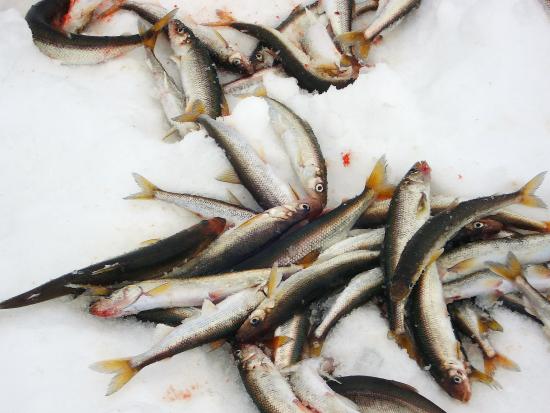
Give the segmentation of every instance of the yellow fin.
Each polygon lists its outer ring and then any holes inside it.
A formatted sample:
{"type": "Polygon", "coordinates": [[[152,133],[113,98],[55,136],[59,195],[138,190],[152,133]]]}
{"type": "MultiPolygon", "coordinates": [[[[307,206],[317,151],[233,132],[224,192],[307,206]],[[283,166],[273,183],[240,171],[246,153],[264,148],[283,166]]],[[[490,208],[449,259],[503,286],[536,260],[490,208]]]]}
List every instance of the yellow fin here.
{"type": "Polygon", "coordinates": [[[365,189],[374,191],[377,193],[386,186],[386,166],[387,168],[385,156],[381,156],[373,168],[371,173],[368,178],[366,184],[365,189]]]}
{"type": "Polygon", "coordinates": [[[172,127],[172,128],[168,130],[168,131],[162,138],[163,141],[167,141],[171,136],[178,132],[178,129],[176,127],[172,127]]]}
{"type": "Polygon", "coordinates": [[[154,239],[149,239],[141,242],[140,245],[143,246],[148,246],[153,245],[159,242],[162,239],[156,238],[152,238],[154,239]]]}
{"type": "Polygon", "coordinates": [[[397,343],[399,347],[405,350],[410,358],[417,361],[420,365],[420,357],[416,349],[416,346],[411,336],[407,333],[395,333],[391,331],[387,334],[391,338],[397,343]]]}
{"type": "Polygon", "coordinates": [[[139,370],[132,367],[130,363],[130,358],[124,359],[117,359],[98,362],[90,366],[90,368],[98,372],[110,374],[114,373],[115,375],[109,385],[106,394],[106,396],[110,395],[117,391],[127,383],[139,370]]]}
{"type": "Polygon", "coordinates": [[[549,278],[550,276],[550,269],[547,267],[543,265],[532,265],[530,266],[529,267],[529,272],[527,272],[531,275],[534,275],[539,278],[544,279],[549,278]]]}
{"type": "Polygon", "coordinates": [[[507,258],[507,264],[505,265],[495,263],[489,265],[489,269],[498,275],[504,278],[512,281],[516,278],[522,275],[522,271],[520,263],[512,252],[509,252],[507,258]]]}
{"type": "Polygon", "coordinates": [[[166,282],[146,292],[146,295],[151,296],[156,296],[164,294],[167,291],[171,288],[171,286],[170,282],[166,282]]]}
{"type": "Polygon", "coordinates": [[[142,191],[128,196],[123,199],[154,199],[155,193],[158,189],[155,185],[145,178],[137,173],[133,173],[132,175],[135,181],[141,190],[142,191]]]}
{"type": "Polygon", "coordinates": [[[417,206],[417,216],[419,215],[423,215],[429,212],[429,203],[427,195],[425,192],[422,192],[421,197],[417,206]]]}
{"type": "Polygon", "coordinates": [[[267,297],[270,298],[274,295],[277,287],[281,281],[282,277],[282,273],[278,271],[278,265],[276,261],[272,266],[268,281],[267,288],[267,297]]]}
{"type": "Polygon", "coordinates": [[[443,254],[444,250],[443,248],[436,250],[431,256],[428,262],[428,265],[426,265],[426,269],[428,267],[437,261],[442,254],[443,254]]]}
{"type": "Polygon", "coordinates": [[[94,275],[106,273],[114,270],[120,267],[120,265],[119,263],[115,263],[111,265],[106,265],[105,267],[98,269],[92,272],[92,275],[94,275]]]}
{"type": "Polygon", "coordinates": [[[227,183],[236,184],[242,184],[236,172],[233,168],[229,168],[215,177],[216,180],[227,183]]]}
{"type": "Polygon", "coordinates": [[[494,373],[499,366],[508,370],[516,371],[520,371],[520,367],[513,361],[506,357],[498,353],[493,357],[484,359],[484,365],[485,373],[489,375],[489,376],[493,376],[494,373]]]}
{"type": "Polygon", "coordinates": [[[311,265],[316,261],[320,254],[320,249],[317,249],[310,252],[303,257],[298,261],[294,264],[302,265],[304,269],[305,268],[309,267],[311,265]]]}
{"type": "Polygon", "coordinates": [[[200,115],[204,114],[206,110],[203,102],[199,100],[194,101],[187,105],[185,112],[182,115],[172,118],[173,121],[180,122],[194,122],[198,119],[200,115]]]}
{"type": "Polygon", "coordinates": [[[470,258],[462,261],[447,269],[447,271],[461,274],[471,269],[476,262],[476,258],[470,258]]]}
{"type": "Polygon", "coordinates": [[[479,381],[495,389],[502,389],[502,386],[495,380],[490,376],[472,367],[471,366],[471,371],[468,377],[472,380],[479,381]]]}
{"type": "Polygon", "coordinates": [[[152,50],[154,49],[158,35],[164,28],[172,19],[175,15],[178,10],[177,8],[168,13],[154,24],[151,28],[141,35],[144,46],[152,50]]]}
{"type": "Polygon", "coordinates": [[[520,192],[521,198],[520,203],[526,206],[533,207],[546,208],[546,204],[537,196],[533,194],[539,187],[542,183],[544,179],[546,172],[542,172],[537,175],[521,188],[519,192],[520,192]]]}
{"type": "Polygon", "coordinates": [[[480,327],[483,326],[483,330],[480,328],[480,331],[485,332],[489,331],[489,330],[501,332],[503,331],[503,326],[494,319],[490,317],[483,317],[479,319],[479,321],[480,327]]]}
{"type": "Polygon", "coordinates": [[[113,291],[111,288],[103,286],[88,284],[67,284],[66,287],[73,288],[78,288],[85,289],[87,294],[94,296],[106,296],[110,295],[113,291]]]}
{"type": "Polygon", "coordinates": [[[225,344],[227,340],[223,338],[212,342],[209,345],[210,347],[210,351],[213,351],[219,348],[225,344]]]}

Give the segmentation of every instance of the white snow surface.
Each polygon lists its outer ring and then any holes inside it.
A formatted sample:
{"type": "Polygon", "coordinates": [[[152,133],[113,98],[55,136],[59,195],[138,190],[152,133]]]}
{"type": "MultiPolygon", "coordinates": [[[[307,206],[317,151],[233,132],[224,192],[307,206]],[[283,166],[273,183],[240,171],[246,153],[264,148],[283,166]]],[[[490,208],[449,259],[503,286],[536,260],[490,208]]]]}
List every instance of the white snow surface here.
{"type": "MultiPolygon", "coordinates": [[[[169,127],[163,116],[141,48],[99,66],[65,66],[41,54],[32,42],[30,32],[23,17],[33,1],[0,0],[0,104],[1,111],[0,168],[0,246],[1,300],[18,294],[66,272],[136,248],[144,240],[168,236],[198,221],[193,215],[174,206],[152,201],[126,201],[121,198],[137,190],[130,174],[137,171],[167,190],[188,191],[224,198],[227,186],[213,178],[229,165],[222,151],[201,130],[172,145],[160,141],[169,127]]],[[[538,0],[423,0],[422,5],[371,51],[370,66],[349,88],[311,95],[297,88],[294,79],[270,78],[267,85],[268,93],[291,107],[312,125],[328,163],[330,207],[359,192],[376,158],[386,153],[392,181],[397,181],[416,160],[426,159],[432,167],[433,192],[469,197],[513,190],[548,166],[550,143],[550,20],[538,0]],[[343,166],[342,153],[350,152],[350,166],[343,166]]],[[[0,400],[1,412],[252,412],[257,411],[244,389],[227,345],[213,352],[201,347],[147,367],[120,391],[108,398],[103,395],[111,377],[88,369],[95,361],[134,355],[148,349],[155,341],[155,327],[135,321],[98,320],[86,312],[87,300],[62,298],[30,307],[0,311],[1,353],[0,400]]],[[[475,382],[471,402],[466,405],[451,399],[388,338],[386,323],[373,305],[355,310],[334,328],[323,351],[340,363],[336,373],[373,375],[406,382],[449,412],[546,412],[550,401],[548,367],[550,345],[537,324],[500,308],[495,314],[506,331],[491,335],[497,349],[521,365],[521,373],[499,370],[495,376],[504,388],[498,391],[475,382]]],[[[168,8],[177,5],[200,22],[215,20],[215,9],[229,9],[238,20],[276,24],[296,5],[297,1],[174,0],[161,2],[168,8]]],[[[267,154],[269,160],[286,178],[291,176],[289,164],[268,123],[266,107],[257,97],[234,101],[229,121],[267,154]]],[[[94,33],[136,32],[136,16],[125,12],[91,28],[94,33]]],[[[241,40],[248,51],[254,43],[244,36],[232,33],[231,39],[241,40]]],[[[539,194],[550,203],[550,183],[545,181],[539,194]]],[[[530,215],[548,219],[548,212],[532,210],[530,215]]],[[[251,200],[242,189],[235,190],[249,205],[251,200]]]]}

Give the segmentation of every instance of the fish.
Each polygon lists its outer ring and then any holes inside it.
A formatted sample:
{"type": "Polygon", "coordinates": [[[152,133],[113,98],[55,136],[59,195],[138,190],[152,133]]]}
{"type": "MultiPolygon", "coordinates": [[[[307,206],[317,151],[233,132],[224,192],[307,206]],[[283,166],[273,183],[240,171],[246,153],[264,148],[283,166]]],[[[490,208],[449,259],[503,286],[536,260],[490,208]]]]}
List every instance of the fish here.
{"type": "Polygon", "coordinates": [[[354,19],[368,12],[377,10],[379,4],[379,0],[365,0],[367,1],[357,2],[356,1],[353,12],[353,17],[354,19]]]}
{"type": "Polygon", "coordinates": [[[418,393],[416,389],[406,384],[399,382],[376,377],[364,376],[341,376],[334,380],[327,383],[333,390],[351,400],[358,406],[361,413],[387,412],[428,413],[445,413],[445,411],[423,396],[418,393]]]}
{"type": "Polygon", "coordinates": [[[167,325],[172,327],[176,327],[181,324],[184,320],[200,313],[200,309],[193,307],[184,307],[182,308],[170,308],[149,310],[141,312],[135,315],[136,318],[141,321],[167,325]]]}
{"type": "Polygon", "coordinates": [[[486,374],[492,376],[498,366],[511,370],[518,371],[520,370],[517,364],[505,356],[497,352],[491,343],[488,336],[489,331],[503,331],[502,326],[487,313],[477,306],[470,300],[464,300],[453,303],[448,306],[449,311],[453,324],[466,336],[476,343],[482,352],[484,361],[484,369],[486,374]]]}
{"type": "MultiPolygon", "coordinates": [[[[444,295],[447,302],[451,302],[465,299],[473,297],[492,296],[499,296],[512,292],[517,291],[513,283],[503,279],[488,269],[466,275],[448,282],[444,282],[443,287],[444,295]]],[[[524,268],[524,274],[527,280],[539,291],[546,291],[550,290],[550,269],[542,265],[529,265],[524,268]]]]}
{"type": "Polygon", "coordinates": [[[235,204],[198,195],[194,195],[183,193],[177,193],[165,191],[159,188],[145,178],[135,172],[133,175],[134,179],[142,191],[128,196],[124,199],[137,200],[146,200],[153,199],[171,203],[188,210],[203,218],[219,217],[224,218],[229,224],[238,225],[254,217],[258,212],[235,204]]]}
{"type": "Polygon", "coordinates": [[[85,285],[97,285],[101,286],[115,284],[125,281],[136,281],[147,279],[157,278],[178,265],[180,265],[204,249],[225,230],[225,220],[221,218],[214,218],[209,220],[205,220],[193,226],[155,243],[122,255],[71,272],[47,282],[29,291],[0,302],[0,309],[13,308],[34,304],[69,294],[79,294],[85,291],[85,285]]]}
{"type": "Polygon", "coordinates": [[[324,289],[331,286],[342,284],[358,273],[374,267],[377,261],[378,253],[370,251],[354,251],[321,263],[314,264],[294,274],[288,279],[282,282],[276,289],[272,288],[265,299],[250,315],[237,332],[235,338],[241,342],[249,342],[263,336],[282,322],[286,321],[297,308],[311,301],[324,289]]]}
{"type": "Polygon", "coordinates": [[[354,309],[365,303],[372,297],[382,291],[383,283],[383,272],[381,268],[375,268],[356,275],[351,279],[343,290],[337,295],[336,299],[325,313],[321,322],[313,331],[310,337],[310,342],[313,347],[319,349],[328,333],[337,322],[343,317],[348,314],[354,309]]]}
{"type": "MultiPolygon", "coordinates": [[[[354,0],[323,0],[324,8],[329,20],[333,35],[337,38],[343,34],[351,31],[352,25],[352,19],[354,4],[354,0]]],[[[342,52],[348,55],[351,55],[350,47],[345,45],[340,45],[342,52]]]]}
{"type": "Polygon", "coordinates": [[[521,294],[517,293],[509,293],[503,295],[499,297],[497,302],[501,304],[508,309],[512,311],[523,315],[529,318],[542,326],[542,321],[528,311],[525,306],[525,303],[521,294]]]}
{"type": "Polygon", "coordinates": [[[223,91],[226,96],[230,95],[238,97],[261,96],[265,96],[267,93],[264,83],[264,79],[268,76],[288,77],[283,69],[279,66],[267,68],[255,72],[252,76],[244,77],[223,85],[223,91]]]}
{"type": "Polygon", "coordinates": [[[474,241],[491,239],[504,229],[504,224],[497,220],[490,218],[482,218],[466,225],[449,241],[445,245],[444,250],[449,251],[462,245],[474,241]]]}
{"type": "Polygon", "coordinates": [[[257,38],[268,46],[277,53],[283,67],[288,74],[296,78],[300,87],[310,92],[317,91],[321,93],[326,91],[332,86],[341,89],[354,82],[357,75],[354,70],[348,70],[336,76],[326,73],[318,68],[304,52],[291,42],[281,33],[275,29],[267,26],[249,23],[230,21],[226,21],[218,24],[226,25],[257,38]]]}
{"type": "Polygon", "coordinates": [[[514,238],[502,238],[491,240],[480,241],[467,244],[443,254],[437,261],[438,266],[442,274],[442,281],[448,282],[466,275],[474,273],[488,268],[487,262],[505,262],[509,251],[514,251],[516,256],[522,264],[541,264],[550,261],[550,234],[530,234],[514,238]]]}
{"type": "Polygon", "coordinates": [[[489,218],[500,222],[506,226],[524,230],[544,233],[545,232],[550,232],[550,221],[542,221],[534,219],[515,213],[508,211],[501,211],[491,216],[487,218],[489,218]]]}
{"type": "MultiPolygon", "coordinates": [[[[430,218],[430,195],[431,169],[427,162],[421,161],[413,165],[398,184],[391,200],[386,223],[383,251],[384,274],[386,291],[389,292],[395,277],[397,267],[405,246],[418,230],[430,218]]],[[[387,301],[390,332],[393,337],[400,346],[406,348],[409,354],[413,354],[414,345],[405,321],[405,300],[393,300],[390,294],[387,301]]]]}
{"type": "Polygon", "coordinates": [[[69,0],[42,0],[31,7],[25,17],[28,25],[31,30],[34,43],[42,53],[65,64],[97,64],[124,54],[142,45],[153,46],[159,33],[169,22],[178,10],[172,11],[163,17],[153,26],[143,34],[112,36],[91,36],[65,32],[62,27],[74,28],[74,26],[64,23],[70,13],[73,1],[69,0]]]}
{"type": "Polygon", "coordinates": [[[508,252],[507,261],[505,265],[498,263],[492,263],[489,268],[492,272],[513,283],[516,288],[522,295],[524,299],[526,309],[532,314],[536,316],[543,324],[543,331],[550,340],[550,301],[529,283],[523,273],[520,261],[516,257],[513,252],[508,252]]]}
{"type": "Polygon", "coordinates": [[[294,170],[306,192],[308,198],[315,201],[320,205],[316,208],[319,212],[323,210],[327,202],[328,181],[326,164],[318,141],[309,123],[300,117],[287,106],[276,100],[265,96],[263,100],[267,103],[269,116],[271,125],[283,143],[294,170]]]}
{"type": "Polygon", "coordinates": [[[273,361],[275,366],[280,370],[296,364],[300,359],[303,352],[309,321],[306,313],[303,309],[299,309],[290,319],[286,321],[277,328],[274,333],[274,338],[284,337],[288,341],[276,347],[273,352],[273,361]]]}
{"type": "Polygon", "coordinates": [[[204,304],[200,314],[186,319],[159,342],[146,351],[133,357],[101,361],[90,366],[91,369],[102,373],[115,375],[109,385],[106,394],[111,395],[122,387],[143,368],[158,361],[171,357],[181,352],[231,336],[249,314],[261,301],[266,296],[256,288],[251,288],[239,292],[228,297],[216,306],[204,304]]]}
{"type": "Polygon", "coordinates": [[[358,218],[380,193],[386,193],[392,190],[386,182],[386,167],[385,158],[381,157],[376,163],[361,193],[355,197],[343,203],[333,210],[318,217],[314,220],[270,245],[267,249],[238,265],[235,269],[264,268],[275,263],[281,266],[311,261],[318,256],[320,252],[346,237],[358,218]]]}
{"type": "Polygon", "coordinates": [[[332,73],[336,76],[343,71],[342,66],[349,66],[351,63],[349,56],[342,54],[335,45],[326,25],[320,19],[314,18],[314,20],[304,32],[301,40],[300,45],[303,50],[318,67],[323,69],[326,73],[332,73]]]}
{"type": "MultiPolygon", "coordinates": [[[[55,26],[59,29],[63,30],[66,33],[81,33],[89,23],[93,21],[94,15],[99,6],[105,1],[101,0],[73,0],[69,3],[67,12],[60,16],[55,22],[55,26]]],[[[164,15],[169,11],[165,11],[164,15]]]]}
{"type": "Polygon", "coordinates": [[[234,353],[242,380],[248,393],[259,410],[264,413],[304,413],[311,411],[301,403],[293,392],[288,382],[271,360],[260,348],[252,344],[240,344],[235,346],[234,353]]]}
{"type": "MultiPolygon", "coordinates": [[[[267,282],[271,269],[262,269],[198,277],[182,280],[175,279],[171,280],[148,280],[126,286],[113,292],[109,296],[100,298],[90,306],[90,313],[99,317],[113,318],[133,315],[147,310],[184,307],[200,306],[206,299],[216,303],[231,295],[244,289],[262,285],[267,282]]],[[[287,277],[301,269],[301,266],[281,267],[282,276],[287,277]]]]}
{"type": "MultiPolygon", "coordinates": [[[[186,106],[185,113],[189,112],[199,104],[203,112],[214,119],[222,115],[223,98],[223,94],[215,66],[207,50],[188,27],[181,20],[174,19],[168,25],[168,34],[174,54],[172,58],[178,66],[183,90],[186,98],[186,106]]],[[[178,119],[172,119],[178,121],[178,119]]]]}
{"type": "Polygon", "coordinates": [[[440,213],[428,220],[413,236],[407,244],[403,251],[396,269],[390,290],[390,298],[395,302],[406,300],[423,270],[431,263],[436,261],[438,257],[442,254],[445,243],[450,239],[463,227],[470,222],[491,214],[507,206],[514,204],[520,204],[532,207],[545,207],[544,202],[533,193],[543,181],[545,173],[540,173],[517,191],[511,193],[478,198],[462,202],[454,207],[440,213]]]}
{"type": "Polygon", "coordinates": [[[252,195],[262,209],[266,210],[281,205],[297,201],[297,196],[290,185],[277,176],[271,168],[266,164],[242,135],[235,129],[226,123],[213,119],[207,115],[202,115],[200,108],[192,117],[186,119],[194,119],[205,128],[208,133],[224,151],[232,167],[216,178],[221,181],[231,183],[241,183],[252,195]]]}
{"type": "Polygon", "coordinates": [[[319,262],[327,260],[343,253],[362,249],[371,250],[380,250],[382,246],[385,234],[385,228],[379,228],[377,229],[373,229],[363,233],[346,238],[334,244],[321,252],[317,259],[319,262]]]}
{"type": "Polygon", "coordinates": [[[289,380],[292,389],[296,395],[305,406],[316,412],[331,413],[360,413],[359,408],[350,400],[345,397],[340,395],[330,388],[323,378],[332,374],[335,368],[334,359],[317,357],[306,359],[298,363],[292,370],[289,380]]]}
{"type": "MultiPolygon", "coordinates": [[[[357,222],[356,227],[361,228],[375,228],[379,226],[385,225],[391,199],[381,199],[373,202],[371,206],[367,209],[357,222]]],[[[444,195],[434,195],[430,197],[431,214],[435,215],[456,205],[457,203],[457,198],[444,195]]]]}
{"type": "Polygon", "coordinates": [[[192,122],[186,123],[174,122],[172,118],[181,114],[185,110],[186,104],[186,99],[185,95],[181,89],[167,72],[155,55],[152,49],[145,47],[147,67],[148,65],[154,78],[159,95],[161,105],[166,118],[172,127],[166,136],[170,136],[172,133],[177,132],[180,139],[182,139],[190,132],[198,129],[198,125],[192,122]]]}
{"type": "Polygon", "coordinates": [[[259,250],[270,241],[277,237],[294,225],[307,217],[311,209],[308,203],[302,202],[297,202],[275,207],[258,214],[249,220],[223,234],[207,248],[183,265],[175,268],[165,275],[164,278],[186,278],[198,275],[215,274],[226,271],[259,250]]]}
{"type": "Polygon", "coordinates": [[[449,315],[443,298],[442,287],[435,264],[431,263],[423,272],[415,288],[411,305],[411,315],[415,328],[413,329],[418,349],[425,364],[426,368],[442,388],[452,397],[463,402],[469,401],[471,394],[471,387],[465,358],[460,345],[455,336],[449,315]]]}

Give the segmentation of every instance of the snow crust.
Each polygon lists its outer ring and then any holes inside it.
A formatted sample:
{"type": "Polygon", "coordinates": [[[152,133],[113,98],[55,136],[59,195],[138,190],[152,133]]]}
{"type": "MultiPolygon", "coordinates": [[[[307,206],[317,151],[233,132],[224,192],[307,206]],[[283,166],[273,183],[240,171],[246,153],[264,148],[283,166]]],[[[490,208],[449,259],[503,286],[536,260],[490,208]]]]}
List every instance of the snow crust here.
{"type": "MultiPolygon", "coordinates": [[[[1,299],[7,298],[77,268],[134,249],[144,240],[168,236],[198,221],[193,215],[172,205],[150,201],[125,201],[121,198],[136,191],[130,172],[139,172],[164,189],[224,197],[228,186],[213,179],[229,164],[215,142],[199,130],[174,145],[160,141],[168,129],[141,49],[104,64],[84,67],[64,66],[39,53],[23,18],[32,1],[1,0],[0,5],[0,104],[1,110],[0,149],[0,247],[1,299]]],[[[293,79],[270,77],[266,84],[269,95],[287,104],[312,125],[328,162],[330,207],[359,192],[376,158],[386,153],[392,181],[397,181],[416,160],[426,159],[432,167],[433,192],[468,197],[513,190],[547,167],[550,144],[550,41],[550,19],[537,0],[424,0],[421,6],[371,51],[371,64],[352,86],[318,95],[301,92],[293,79]],[[350,153],[350,166],[343,166],[342,154],[350,153]]],[[[214,351],[201,347],[146,368],[118,393],[103,397],[109,377],[87,369],[95,361],[139,354],[155,342],[155,327],[135,321],[99,320],[86,313],[86,300],[64,298],[21,309],[0,312],[1,403],[3,412],[252,412],[257,411],[244,389],[227,346],[214,351]]],[[[469,405],[452,400],[387,337],[386,324],[373,305],[355,310],[332,330],[323,351],[340,363],[336,374],[368,374],[407,382],[449,412],[478,412],[547,411],[550,400],[548,371],[549,345],[538,324],[500,308],[495,315],[506,331],[491,336],[496,348],[521,366],[521,373],[499,370],[495,376],[505,389],[498,392],[476,382],[469,405]]],[[[269,161],[286,179],[294,179],[281,144],[270,129],[266,106],[257,97],[234,101],[229,122],[266,153],[269,161]]],[[[275,25],[298,3],[294,1],[174,0],[161,2],[167,9],[176,4],[200,22],[216,20],[215,9],[228,9],[239,20],[275,25]]],[[[107,22],[92,26],[91,33],[114,34],[136,31],[136,16],[122,12],[107,22]]],[[[249,52],[255,43],[240,34],[228,33],[249,52]]],[[[249,205],[253,202],[242,188],[230,188],[249,205]]],[[[545,182],[539,194],[550,203],[550,183],[545,182]]],[[[547,211],[532,211],[531,216],[549,219],[547,211]]]]}

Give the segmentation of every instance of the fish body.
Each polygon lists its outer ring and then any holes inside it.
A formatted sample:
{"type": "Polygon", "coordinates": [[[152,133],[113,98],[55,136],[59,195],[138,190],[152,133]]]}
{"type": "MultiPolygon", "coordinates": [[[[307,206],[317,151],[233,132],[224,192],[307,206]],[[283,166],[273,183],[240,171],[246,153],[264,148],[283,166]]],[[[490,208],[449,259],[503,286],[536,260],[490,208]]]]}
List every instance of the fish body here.
{"type": "Polygon", "coordinates": [[[239,79],[224,85],[223,90],[224,94],[233,96],[242,97],[265,95],[266,93],[264,82],[265,77],[272,75],[282,77],[287,77],[287,76],[283,69],[279,66],[266,68],[256,72],[253,75],[239,79]]]}
{"type": "MultiPolygon", "coordinates": [[[[323,0],[323,4],[330,23],[333,34],[335,37],[351,31],[352,23],[354,0],[323,0]]],[[[343,47],[343,52],[349,55],[352,54],[348,47],[343,47]]]]}
{"type": "Polygon", "coordinates": [[[111,285],[126,281],[136,281],[147,279],[158,278],[175,267],[182,264],[209,245],[225,228],[225,219],[215,218],[210,220],[202,222],[151,245],[139,249],[72,272],[52,280],[27,292],[4,301],[0,304],[0,308],[11,308],[24,306],[37,303],[65,295],[82,293],[85,289],[84,285],[111,285]]]}
{"type": "MultiPolygon", "coordinates": [[[[401,255],[406,245],[418,230],[430,218],[430,167],[424,160],[414,164],[397,186],[390,203],[385,230],[384,245],[383,249],[384,253],[384,272],[386,291],[390,290],[401,255]]],[[[393,300],[390,295],[388,302],[388,317],[392,334],[397,338],[401,337],[401,340],[407,340],[408,334],[405,319],[405,300],[393,300]]]]}
{"type": "Polygon", "coordinates": [[[550,301],[535,288],[533,287],[525,277],[520,262],[511,251],[508,255],[506,265],[498,264],[492,264],[490,267],[491,271],[513,283],[517,290],[521,293],[524,298],[526,308],[544,324],[543,331],[550,340],[550,301]]]}
{"type": "Polygon", "coordinates": [[[239,327],[247,316],[261,301],[265,297],[263,293],[254,288],[241,291],[225,299],[214,308],[207,311],[203,309],[200,314],[186,319],[159,342],[145,352],[131,358],[116,360],[110,360],[94,364],[90,367],[99,372],[116,374],[108,387],[107,396],[118,390],[132,378],[135,374],[148,365],[173,356],[181,352],[228,337],[239,327]]]}
{"type": "Polygon", "coordinates": [[[197,195],[170,192],[162,190],[143,177],[134,173],[133,175],[136,182],[142,191],[124,198],[127,199],[153,199],[171,203],[191,211],[204,218],[219,217],[225,219],[229,224],[238,225],[250,219],[255,216],[257,212],[247,208],[223,201],[197,195]]]}
{"type": "Polygon", "coordinates": [[[482,218],[466,225],[450,240],[446,243],[444,248],[447,252],[460,246],[471,242],[490,239],[498,235],[500,231],[504,229],[504,225],[499,221],[489,218],[482,218]]]}
{"type": "MultiPolygon", "coordinates": [[[[500,277],[487,269],[452,280],[444,283],[443,288],[445,299],[449,302],[461,300],[473,297],[486,296],[494,295],[498,296],[518,291],[513,283],[500,277]]],[[[523,269],[525,277],[531,285],[539,291],[546,291],[550,290],[550,271],[547,267],[538,265],[529,265],[523,269]]]]}
{"type": "Polygon", "coordinates": [[[547,221],[542,221],[534,219],[515,213],[508,211],[499,211],[499,212],[490,217],[488,217],[500,222],[508,227],[511,227],[524,230],[538,232],[550,232],[550,223],[547,221]]]}
{"type": "Polygon", "coordinates": [[[459,343],[456,338],[443,296],[442,286],[434,263],[430,264],[423,273],[415,289],[411,307],[412,316],[415,327],[413,330],[418,348],[422,355],[422,359],[429,367],[429,371],[438,383],[450,396],[466,403],[471,398],[471,388],[467,372],[466,362],[459,343]]]}
{"type": "Polygon", "coordinates": [[[198,275],[215,274],[226,271],[256,252],[270,241],[279,236],[293,225],[306,218],[311,209],[308,203],[296,202],[291,204],[283,205],[269,209],[223,234],[206,249],[182,266],[173,269],[165,278],[185,278],[198,275]]]}
{"type": "Polygon", "coordinates": [[[502,238],[491,240],[480,241],[467,244],[443,254],[438,260],[438,266],[443,273],[442,278],[443,282],[448,282],[466,275],[487,269],[489,262],[505,263],[509,251],[513,251],[519,261],[523,264],[540,264],[550,261],[550,234],[530,234],[514,238],[502,238]]]}
{"type": "Polygon", "coordinates": [[[274,173],[270,167],[266,165],[252,147],[239,132],[225,123],[214,119],[206,115],[200,115],[197,120],[206,130],[209,134],[224,151],[234,170],[239,180],[251,193],[254,198],[263,209],[267,209],[286,204],[296,201],[296,197],[291,187],[274,173]]]}
{"type": "Polygon", "coordinates": [[[318,260],[320,261],[324,261],[344,253],[352,251],[365,249],[368,250],[379,250],[383,243],[385,232],[385,228],[377,228],[379,229],[368,230],[367,232],[351,236],[336,243],[326,249],[319,255],[318,260]]]}
{"type": "Polygon", "coordinates": [[[200,309],[193,307],[185,307],[181,308],[171,308],[150,310],[139,313],[136,316],[137,319],[144,322],[149,322],[157,324],[164,324],[173,327],[180,325],[184,320],[200,313],[200,309]]]}
{"type": "Polygon", "coordinates": [[[323,377],[330,374],[334,371],[334,363],[332,359],[320,358],[310,358],[302,361],[295,366],[292,370],[289,381],[293,390],[296,395],[304,405],[317,412],[328,413],[361,413],[353,402],[338,394],[328,386],[323,377]]]}
{"type": "Polygon", "coordinates": [[[498,365],[513,370],[519,370],[518,366],[510,360],[496,351],[489,339],[488,334],[489,330],[502,331],[502,327],[487,313],[477,306],[470,300],[464,300],[452,304],[448,307],[454,325],[465,335],[475,342],[483,353],[485,373],[492,376],[498,365]]]}
{"type": "Polygon", "coordinates": [[[383,190],[385,185],[385,161],[381,158],[375,166],[362,193],[347,201],[331,211],[320,216],[314,220],[274,243],[267,249],[239,265],[237,269],[264,268],[276,262],[280,267],[299,262],[311,254],[319,252],[344,239],[357,220],[373,201],[379,191],[383,190]]]}
{"type": "Polygon", "coordinates": [[[271,98],[265,97],[264,101],[268,104],[270,121],[272,126],[282,141],[291,161],[292,166],[307,194],[310,199],[317,201],[319,211],[323,210],[327,201],[328,182],[326,164],[318,141],[311,127],[308,122],[301,118],[285,105],[271,98]]]}
{"type": "Polygon", "coordinates": [[[521,294],[517,293],[510,293],[499,297],[498,302],[508,309],[515,312],[523,315],[542,325],[542,321],[538,319],[535,315],[531,314],[526,308],[525,303],[521,294]]]}
{"type": "Polygon", "coordinates": [[[430,263],[435,261],[442,254],[444,245],[463,227],[470,222],[491,214],[507,206],[514,204],[523,204],[529,206],[544,206],[544,203],[533,194],[544,178],[544,173],[538,175],[519,190],[513,193],[483,197],[462,202],[455,206],[438,214],[427,221],[413,236],[405,247],[395,271],[390,290],[390,298],[395,302],[406,300],[411,291],[422,272],[430,263]]]}
{"type": "Polygon", "coordinates": [[[277,328],[274,333],[274,337],[285,337],[289,339],[287,342],[275,348],[273,352],[273,361],[276,367],[280,369],[283,369],[293,365],[299,361],[302,355],[309,322],[306,312],[302,309],[300,309],[288,320],[286,321],[277,328]]]}
{"type": "Polygon", "coordinates": [[[370,24],[364,32],[364,35],[367,40],[371,41],[384,30],[395,24],[409,13],[420,5],[421,0],[387,0],[379,3],[379,8],[377,11],[375,18],[370,24]]]}
{"type": "Polygon", "coordinates": [[[338,89],[343,88],[354,81],[354,75],[350,70],[345,74],[337,76],[332,76],[324,73],[316,69],[312,63],[310,58],[300,49],[287,39],[282,33],[271,27],[249,23],[239,22],[232,22],[228,25],[238,30],[257,38],[272,49],[276,51],[286,72],[297,79],[299,86],[310,92],[316,91],[321,92],[328,90],[330,86],[334,86],[338,89]]]}
{"type": "Polygon", "coordinates": [[[172,20],[168,26],[168,33],[171,45],[174,52],[173,58],[179,68],[183,91],[186,97],[187,106],[186,112],[199,103],[203,109],[203,113],[215,119],[222,114],[223,93],[218,78],[215,66],[207,50],[188,27],[179,20],[172,20]]]}
{"type": "MultiPolygon", "coordinates": [[[[245,289],[265,284],[269,277],[270,269],[263,269],[191,278],[183,280],[149,280],[129,285],[115,291],[107,297],[101,298],[90,307],[90,313],[100,317],[121,317],[135,314],[148,310],[178,307],[200,306],[204,300],[209,300],[215,303],[220,301],[228,296],[245,289]]],[[[283,277],[287,277],[300,269],[299,265],[280,269],[283,277]]]]}
{"type": "Polygon", "coordinates": [[[376,377],[362,376],[346,376],[344,377],[338,377],[337,380],[328,382],[329,386],[335,391],[353,401],[358,407],[360,412],[365,413],[398,413],[446,413],[440,408],[428,399],[419,394],[414,388],[403,383],[376,377]]]}
{"type": "Polygon", "coordinates": [[[296,273],[291,277],[281,283],[274,293],[263,301],[240,328],[236,335],[236,339],[242,342],[249,341],[263,336],[280,323],[288,319],[296,309],[305,303],[312,301],[315,297],[327,287],[340,285],[344,283],[356,274],[371,268],[375,265],[378,254],[368,251],[356,251],[345,254],[322,263],[316,263],[307,268],[296,273]]]}
{"type": "Polygon", "coordinates": [[[240,344],[235,351],[235,355],[238,361],[239,371],[243,382],[248,393],[258,408],[263,413],[303,413],[311,411],[301,403],[293,392],[288,382],[278,369],[259,347],[251,344],[240,344]]]}
{"type": "MultiPolygon", "coordinates": [[[[65,32],[63,28],[75,29],[75,26],[66,22],[67,18],[70,14],[73,2],[69,0],[42,0],[31,7],[25,17],[28,25],[31,30],[34,42],[41,52],[50,57],[67,64],[96,64],[121,55],[145,43],[154,43],[157,35],[172,17],[173,13],[163,18],[159,23],[143,34],[115,36],[91,36],[65,32]]],[[[77,25],[83,24],[85,19],[79,21],[77,25]]]]}
{"type": "Polygon", "coordinates": [[[383,273],[381,268],[375,268],[368,271],[360,273],[353,277],[342,291],[337,295],[336,299],[325,313],[321,322],[315,329],[311,336],[314,345],[321,342],[325,338],[332,327],[344,316],[348,314],[354,309],[368,301],[372,296],[378,293],[382,290],[383,282],[383,273]]]}

